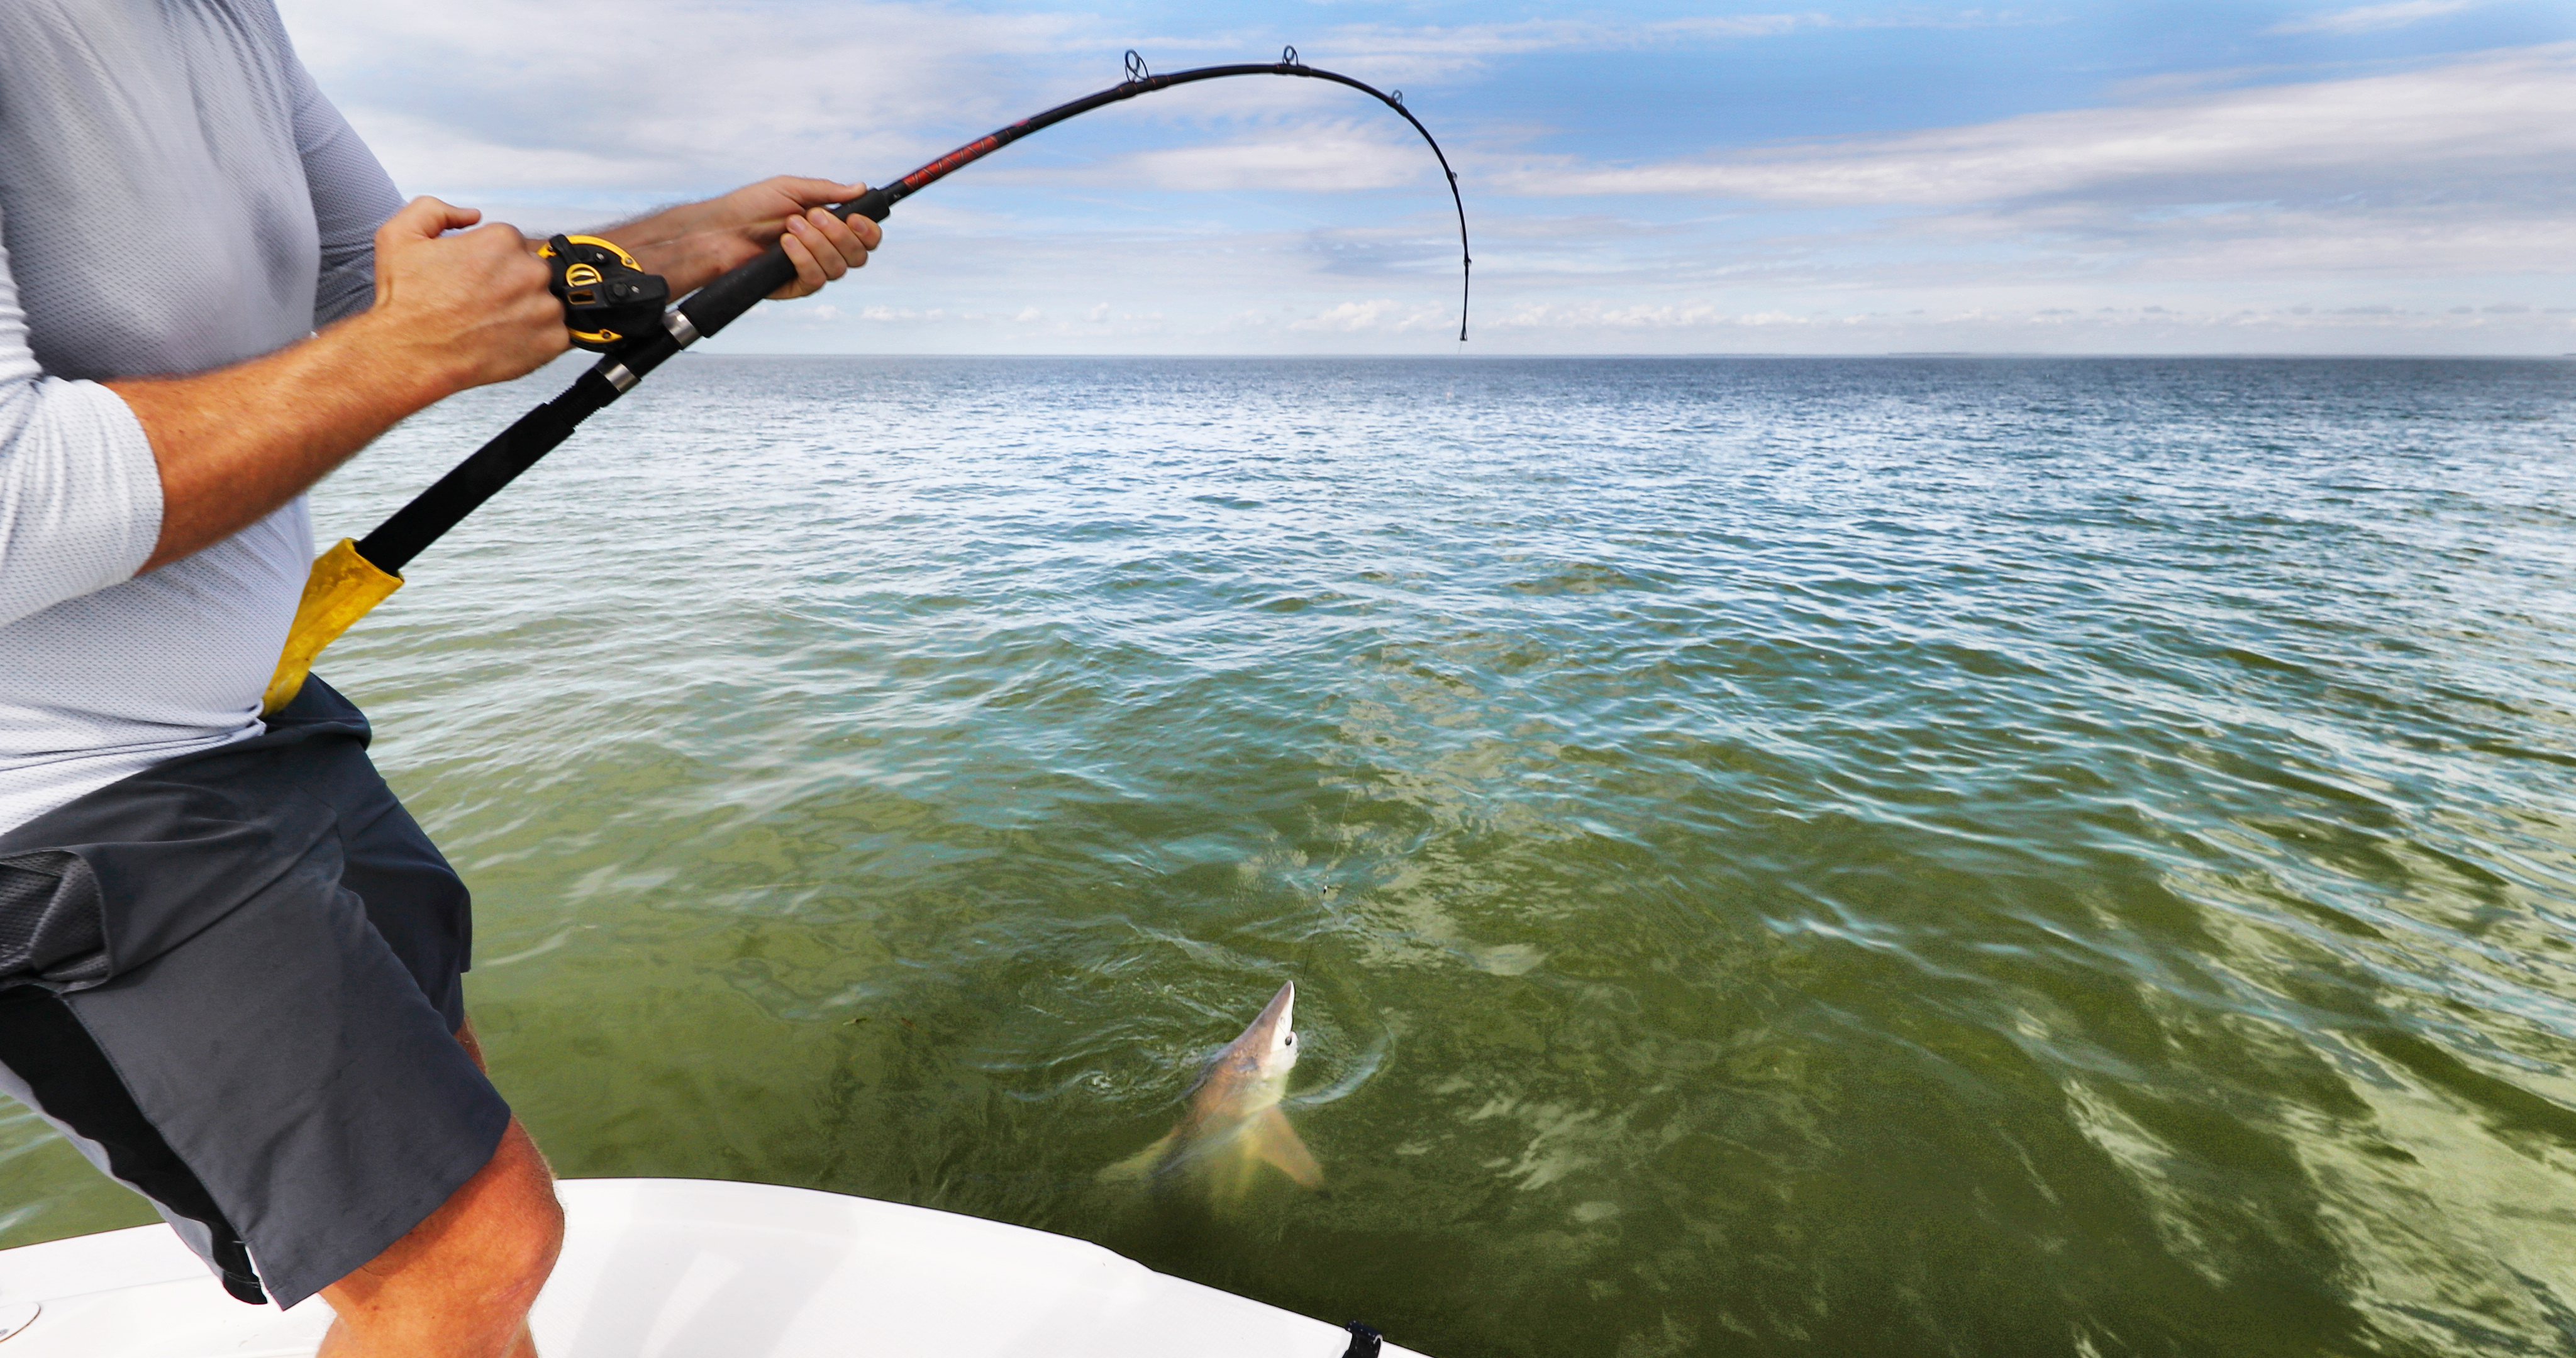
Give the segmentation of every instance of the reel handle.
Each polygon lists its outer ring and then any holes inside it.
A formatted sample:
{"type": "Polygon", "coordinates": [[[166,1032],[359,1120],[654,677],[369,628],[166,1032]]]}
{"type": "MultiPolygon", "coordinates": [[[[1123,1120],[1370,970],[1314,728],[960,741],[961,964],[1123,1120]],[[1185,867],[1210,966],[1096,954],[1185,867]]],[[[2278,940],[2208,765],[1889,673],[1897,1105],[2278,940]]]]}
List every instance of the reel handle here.
{"type": "Polygon", "coordinates": [[[657,330],[670,294],[665,278],[645,272],[631,254],[611,240],[599,236],[558,234],[550,238],[537,253],[551,267],[550,289],[562,305],[574,346],[594,352],[611,352],[657,330]]]}

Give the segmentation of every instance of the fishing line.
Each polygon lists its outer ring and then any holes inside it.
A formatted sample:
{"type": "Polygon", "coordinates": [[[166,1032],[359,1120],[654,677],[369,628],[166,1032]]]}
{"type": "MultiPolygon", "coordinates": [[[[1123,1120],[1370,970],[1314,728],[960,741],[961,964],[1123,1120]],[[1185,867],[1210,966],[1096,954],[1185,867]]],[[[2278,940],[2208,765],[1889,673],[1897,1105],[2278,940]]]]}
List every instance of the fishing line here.
{"type": "MultiPolygon", "coordinates": [[[[577,345],[606,355],[557,397],[528,412],[359,541],[344,540],[316,560],[263,706],[272,713],[293,699],[318,652],[401,585],[400,572],[415,556],[570,436],[584,420],[616,401],[662,363],[700,339],[714,335],[797,275],[781,245],[709,283],[666,311],[667,287],[614,242],[596,236],[558,236],[543,247],[577,345]]],[[[1154,75],[1135,51],[1125,53],[1126,80],[997,130],[832,209],[838,215],[883,221],[898,202],[1011,143],[1083,113],[1164,89],[1221,78],[1263,75],[1328,81],[1366,93],[1401,115],[1429,145],[1444,172],[1459,219],[1462,259],[1461,343],[1466,339],[1466,310],[1472,264],[1459,179],[1429,131],[1404,103],[1401,91],[1384,91],[1347,75],[1303,64],[1292,45],[1276,63],[1221,65],[1154,75]]]]}

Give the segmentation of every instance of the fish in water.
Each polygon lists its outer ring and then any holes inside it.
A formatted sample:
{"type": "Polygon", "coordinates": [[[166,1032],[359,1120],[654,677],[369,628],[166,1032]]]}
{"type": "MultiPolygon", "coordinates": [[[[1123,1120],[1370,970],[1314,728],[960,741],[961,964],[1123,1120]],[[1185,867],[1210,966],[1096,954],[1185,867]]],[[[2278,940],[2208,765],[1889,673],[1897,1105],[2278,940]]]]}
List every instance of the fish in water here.
{"type": "Polygon", "coordinates": [[[1188,1096],[1188,1105],[1176,1128],[1144,1151],[1104,1172],[1105,1179],[1141,1179],[1160,1193],[1194,1187],[1219,1204],[1239,1200],[1251,1187],[1263,1162],[1275,1167],[1306,1188],[1320,1186],[1320,1169],[1279,1106],[1298,1054],[1298,1038],[1293,1030],[1294,982],[1286,983],[1249,1026],[1208,1064],[1188,1096]]]}

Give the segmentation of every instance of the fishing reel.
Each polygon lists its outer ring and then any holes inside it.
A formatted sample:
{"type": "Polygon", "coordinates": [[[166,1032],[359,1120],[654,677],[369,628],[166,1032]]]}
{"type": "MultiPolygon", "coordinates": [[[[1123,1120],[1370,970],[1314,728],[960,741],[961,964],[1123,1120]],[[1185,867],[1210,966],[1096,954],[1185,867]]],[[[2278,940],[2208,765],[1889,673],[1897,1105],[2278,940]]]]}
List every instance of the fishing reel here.
{"type": "Polygon", "coordinates": [[[597,236],[557,234],[538,250],[552,270],[550,289],[563,304],[573,345],[589,351],[610,352],[659,326],[670,292],[664,277],[645,272],[631,254],[613,242],[597,236]]]}

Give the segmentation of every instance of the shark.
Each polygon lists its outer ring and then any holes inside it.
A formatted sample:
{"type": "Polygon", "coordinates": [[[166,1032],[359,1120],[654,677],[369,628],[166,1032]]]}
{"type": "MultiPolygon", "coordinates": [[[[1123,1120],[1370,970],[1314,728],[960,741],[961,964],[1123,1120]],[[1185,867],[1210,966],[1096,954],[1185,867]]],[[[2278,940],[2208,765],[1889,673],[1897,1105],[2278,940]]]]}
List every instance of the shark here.
{"type": "Polygon", "coordinates": [[[1299,1048],[1294,1026],[1294,982],[1284,984],[1247,1028],[1208,1063],[1188,1095],[1185,1111],[1173,1130],[1135,1156],[1104,1171],[1104,1179],[1141,1180],[1160,1194],[1186,1189],[1200,1191],[1219,1204],[1239,1201],[1251,1188],[1266,1163],[1308,1189],[1321,1186],[1320,1168],[1287,1120],[1280,1106],[1299,1048]]]}

